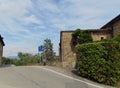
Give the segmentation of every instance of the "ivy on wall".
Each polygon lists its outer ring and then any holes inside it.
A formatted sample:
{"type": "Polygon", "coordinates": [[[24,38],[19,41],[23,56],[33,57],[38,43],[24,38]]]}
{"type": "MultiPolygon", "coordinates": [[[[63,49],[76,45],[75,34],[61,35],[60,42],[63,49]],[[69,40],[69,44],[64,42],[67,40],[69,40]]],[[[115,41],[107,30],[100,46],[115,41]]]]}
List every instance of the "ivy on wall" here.
{"type": "Polygon", "coordinates": [[[72,34],[72,43],[74,46],[78,44],[89,43],[87,42],[92,42],[91,32],[90,34],[90,32],[86,30],[76,29],[72,34]]]}

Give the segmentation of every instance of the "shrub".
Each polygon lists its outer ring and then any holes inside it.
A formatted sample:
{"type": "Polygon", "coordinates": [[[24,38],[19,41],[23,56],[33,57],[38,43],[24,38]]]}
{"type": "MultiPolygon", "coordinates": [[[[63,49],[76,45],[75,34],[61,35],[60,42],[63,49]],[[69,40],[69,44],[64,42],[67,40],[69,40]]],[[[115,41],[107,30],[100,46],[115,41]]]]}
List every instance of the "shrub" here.
{"type": "Polygon", "coordinates": [[[112,39],[112,40],[116,42],[120,42],[120,34],[118,35],[112,39]]]}
{"type": "Polygon", "coordinates": [[[6,57],[2,57],[2,64],[5,64],[3,65],[7,64],[11,64],[11,59],[6,57]]]}
{"type": "Polygon", "coordinates": [[[104,83],[108,85],[115,85],[115,84],[119,79],[120,81],[120,43],[108,43],[110,42],[106,43],[98,42],[99,43],[94,43],[80,44],[76,46],[76,52],[77,56],[76,67],[77,70],[80,75],[89,79],[91,79],[100,83],[104,83]]]}

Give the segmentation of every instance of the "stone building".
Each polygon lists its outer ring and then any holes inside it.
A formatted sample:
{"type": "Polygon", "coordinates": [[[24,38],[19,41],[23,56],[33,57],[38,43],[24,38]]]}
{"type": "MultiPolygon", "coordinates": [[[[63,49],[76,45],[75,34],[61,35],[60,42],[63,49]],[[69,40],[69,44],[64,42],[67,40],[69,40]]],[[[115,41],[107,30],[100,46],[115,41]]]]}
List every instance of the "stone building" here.
{"type": "MultiPolygon", "coordinates": [[[[59,55],[60,53],[60,60],[62,63],[63,67],[73,68],[71,67],[73,67],[73,63],[75,62],[76,55],[74,51],[73,50],[72,41],[71,43],[72,39],[72,33],[75,31],[71,30],[73,31],[66,30],[68,31],[61,31],[60,34],[60,47],[59,51],[60,49],[59,55]]],[[[109,22],[99,29],[87,29],[87,32],[88,30],[91,34],[93,41],[96,41],[104,39],[109,39],[119,34],[120,34],[120,15],[119,15],[113,19],[109,22]]]]}
{"type": "Polygon", "coordinates": [[[115,36],[119,34],[120,34],[120,13],[118,16],[113,19],[103,26],[100,28],[106,30],[110,30],[113,38],[115,36]]]}
{"type": "Polygon", "coordinates": [[[5,46],[3,39],[3,36],[2,38],[0,34],[0,67],[2,64],[2,60],[3,50],[3,46],[5,46]]]}

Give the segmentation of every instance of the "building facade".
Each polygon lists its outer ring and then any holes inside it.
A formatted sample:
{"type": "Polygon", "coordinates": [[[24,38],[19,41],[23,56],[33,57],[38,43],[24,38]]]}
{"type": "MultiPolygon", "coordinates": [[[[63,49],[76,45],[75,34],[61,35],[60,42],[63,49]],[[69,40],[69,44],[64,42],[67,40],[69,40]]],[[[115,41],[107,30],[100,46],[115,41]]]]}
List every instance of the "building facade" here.
{"type": "Polygon", "coordinates": [[[3,50],[3,46],[5,46],[3,39],[3,36],[2,38],[0,34],[0,67],[2,64],[2,60],[3,50]]]}
{"type": "Polygon", "coordinates": [[[100,28],[106,30],[111,30],[112,36],[113,37],[119,34],[120,34],[120,13],[118,16],[113,19],[103,26],[100,28]]]}
{"type": "MultiPolygon", "coordinates": [[[[74,51],[73,52],[72,37],[72,33],[75,31],[61,31],[60,34],[60,47],[59,51],[60,49],[59,55],[60,53],[60,60],[62,63],[63,67],[68,68],[66,67],[71,68],[72,68],[75,61],[76,55],[74,51]]],[[[112,20],[99,29],[87,29],[87,32],[88,30],[91,34],[93,41],[98,41],[104,39],[110,39],[115,36],[119,34],[120,34],[120,15],[119,15],[112,20]]]]}
{"type": "Polygon", "coordinates": [[[74,60],[75,55],[74,57],[75,54],[72,49],[72,35],[73,31],[61,31],[61,32],[60,36],[61,34],[60,39],[60,60],[62,63],[63,67],[70,67],[70,65],[74,60]]]}

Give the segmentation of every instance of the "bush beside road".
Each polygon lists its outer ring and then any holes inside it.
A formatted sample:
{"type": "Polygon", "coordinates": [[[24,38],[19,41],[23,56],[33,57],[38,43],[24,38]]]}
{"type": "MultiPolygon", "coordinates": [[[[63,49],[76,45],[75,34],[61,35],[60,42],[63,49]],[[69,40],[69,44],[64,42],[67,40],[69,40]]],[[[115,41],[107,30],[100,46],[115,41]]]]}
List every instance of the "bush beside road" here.
{"type": "Polygon", "coordinates": [[[90,43],[79,45],[76,46],[77,58],[76,66],[77,70],[81,76],[85,77],[92,80],[97,81],[97,82],[109,85],[115,86],[116,84],[120,79],[120,43],[112,42],[100,42],[96,43],[90,43]]]}

